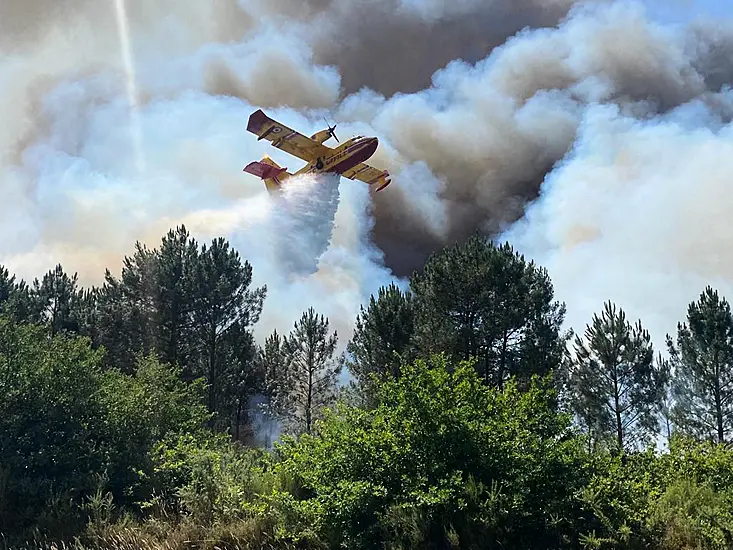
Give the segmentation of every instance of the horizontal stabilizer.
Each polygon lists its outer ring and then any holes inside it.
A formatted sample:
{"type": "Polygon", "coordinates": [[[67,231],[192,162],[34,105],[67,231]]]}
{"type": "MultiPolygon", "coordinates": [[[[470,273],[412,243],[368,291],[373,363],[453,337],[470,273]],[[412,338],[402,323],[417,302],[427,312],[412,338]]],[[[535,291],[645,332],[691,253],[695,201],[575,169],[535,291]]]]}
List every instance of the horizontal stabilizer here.
{"type": "Polygon", "coordinates": [[[253,161],[245,167],[243,171],[254,175],[264,180],[277,178],[281,174],[287,171],[287,168],[283,168],[259,161],[253,161]]]}

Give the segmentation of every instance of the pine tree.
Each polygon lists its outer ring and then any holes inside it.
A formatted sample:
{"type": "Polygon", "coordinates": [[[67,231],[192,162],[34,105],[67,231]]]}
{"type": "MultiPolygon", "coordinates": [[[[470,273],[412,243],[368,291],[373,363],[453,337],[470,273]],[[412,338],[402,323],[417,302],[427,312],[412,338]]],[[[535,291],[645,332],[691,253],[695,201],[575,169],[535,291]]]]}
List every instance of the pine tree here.
{"type": "Polygon", "coordinates": [[[294,401],[291,397],[293,390],[293,379],[288,369],[287,359],[284,348],[284,340],[275,329],[267,338],[264,346],[260,351],[259,358],[260,370],[264,378],[263,402],[260,407],[264,420],[265,446],[269,447],[274,439],[275,433],[280,432],[276,428],[283,420],[292,416],[295,410],[294,401]]]}
{"type": "Polygon", "coordinates": [[[162,239],[160,248],[155,251],[152,278],[152,295],[154,307],[153,325],[157,328],[157,338],[156,347],[164,362],[182,367],[187,376],[194,377],[198,374],[192,347],[192,314],[194,306],[193,281],[199,258],[198,244],[183,225],[171,231],[162,239]]]}
{"type": "Polygon", "coordinates": [[[414,332],[414,311],[411,293],[402,292],[394,283],[379,289],[378,297],[371,296],[367,310],[362,306],[356,320],[356,324],[352,339],[347,346],[347,351],[351,357],[347,364],[348,369],[353,373],[358,382],[359,391],[366,396],[372,393],[371,375],[375,375],[379,380],[389,376],[395,378],[400,376],[400,365],[414,360],[414,349],[412,344],[414,332]]]}
{"type": "Polygon", "coordinates": [[[222,416],[222,420],[226,419],[230,428],[230,432],[236,441],[242,441],[246,438],[241,429],[251,427],[252,419],[250,413],[252,397],[264,391],[264,377],[258,355],[259,351],[250,327],[245,322],[235,322],[222,337],[218,347],[222,367],[219,373],[219,390],[217,404],[218,411],[222,416]]]}
{"type": "Polygon", "coordinates": [[[0,265],[0,312],[11,298],[15,290],[15,276],[10,274],[8,270],[4,266],[0,265]]]}
{"type": "MultiPolygon", "coordinates": [[[[140,351],[147,352],[151,350],[151,339],[145,336],[150,334],[150,328],[147,323],[148,318],[141,310],[136,308],[133,300],[127,296],[127,288],[123,283],[112,276],[109,270],[105,270],[105,281],[102,286],[96,289],[96,317],[97,321],[93,341],[95,346],[103,346],[106,350],[103,362],[107,368],[114,367],[128,374],[133,373],[137,365],[136,352],[140,351]]],[[[123,267],[123,278],[125,273],[125,267],[123,267]]]]}
{"type": "Polygon", "coordinates": [[[639,442],[647,442],[651,436],[658,432],[658,413],[665,394],[667,377],[663,364],[655,364],[653,347],[649,333],[644,329],[640,321],[633,327],[627,320],[624,311],[607,301],[600,316],[595,313],[591,324],[587,325],[583,339],[576,337],[575,346],[575,357],[572,361],[569,382],[575,411],[588,431],[597,439],[615,439],[615,445],[619,451],[627,450],[639,442]]]}
{"type": "Polygon", "coordinates": [[[447,248],[431,257],[422,271],[414,273],[409,284],[415,297],[416,344],[421,355],[426,357],[433,353],[447,352],[455,360],[476,359],[478,370],[487,384],[500,388],[509,377],[514,376],[524,383],[534,374],[544,375],[554,371],[561,364],[568,335],[560,334],[566,307],[555,301],[553,288],[546,270],[528,262],[508,244],[498,246],[475,235],[464,244],[447,248]]]}
{"type": "Polygon", "coordinates": [[[329,320],[322,315],[318,315],[313,308],[309,308],[295,324],[290,334],[284,338],[283,347],[291,388],[288,419],[292,433],[312,433],[315,421],[319,418],[323,408],[334,403],[337,393],[338,377],[342,369],[342,364],[333,358],[338,340],[336,331],[329,335],[329,320]]]}
{"type": "Polygon", "coordinates": [[[192,261],[190,277],[190,302],[183,306],[191,312],[191,332],[200,353],[200,363],[208,383],[208,403],[210,412],[218,412],[218,395],[224,391],[220,380],[232,375],[225,372],[228,367],[224,361],[223,343],[231,328],[237,329],[232,334],[240,336],[240,342],[228,339],[229,346],[248,345],[250,335],[246,334],[247,329],[258,322],[266,292],[266,287],[250,290],[252,279],[252,268],[248,261],[242,262],[238,254],[222,237],[213,241],[210,247],[203,246],[200,253],[192,261]]]}
{"type": "Polygon", "coordinates": [[[124,257],[120,279],[115,278],[109,270],[105,270],[105,281],[97,293],[97,310],[98,324],[95,344],[106,347],[105,365],[116,367],[128,373],[133,372],[136,368],[138,354],[147,355],[154,352],[164,364],[169,361],[158,344],[158,328],[156,324],[157,293],[156,272],[156,254],[140,242],[136,242],[134,255],[124,257]]]}
{"type": "Polygon", "coordinates": [[[77,297],[77,306],[75,314],[75,318],[78,324],[78,330],[79,334],[90,338],[94,344],[99,340],[98,330],[99,322],[99,312],[98,305],[99,289],[95,287],[83,288],[79,290],[77,297]]]}
{"type": "Polygon", "coordinates": [[[31,296],[30,289],[26,282],[22,280],[18,281],[4,266],[0,266],[0,316],[3,316],[15,322],[40,322],[39,314],[35,310],[31,296]]]}
{"type": "Polygon", "coordinates": [[[31,295],[34,308],[42,320],[48,326],[52,337],[63,331],[79,333],[79,322],[77,317],[79,312],[80,291],[78,285],[78,277],[76,272],[70,277],[59,263],[55,268],[47,272],[41,281],[34,279],[31,295]]]}
{"type": "Polygon", "coordinates": [[[677,344],[673,343],[671,336],[667,335],[667,342],[674,371],[672,390],[674,402],[672,413],[676,425],[681,431],[722,443],[726,441],[733,425],[733,317],[728,301],[709,286],[701,293],[698,301],[689,304],[686,323],[678,323],[677,344]]]}

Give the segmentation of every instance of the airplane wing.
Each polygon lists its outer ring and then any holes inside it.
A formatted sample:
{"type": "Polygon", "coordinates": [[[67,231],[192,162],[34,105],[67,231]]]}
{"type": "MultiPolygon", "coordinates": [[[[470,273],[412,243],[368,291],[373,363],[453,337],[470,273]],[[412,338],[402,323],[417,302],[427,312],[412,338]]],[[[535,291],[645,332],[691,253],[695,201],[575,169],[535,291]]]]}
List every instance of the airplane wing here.
{"type": "Polygon", "coordinates": [[[357,179],[371,186],[371,185],[378,184],[375,191],[380,191],[389,185],[391,181],[389,178],[389,172],[385,170],[379,170],[364,163],[360,163],[341,174],[342,176],[352,180],[357,179]]]}
{"type": "Polygon", "coordinates": [[[329,147],[319,143],[292,129],[270,118],[261,110],[256,110],[249,118],[247,130],[258,136],[258,140],[265,139],[272,142],[272,145],[284,151],[305,161],[309,162],[320,156],[327,155],[333,150],[329,147]]]}

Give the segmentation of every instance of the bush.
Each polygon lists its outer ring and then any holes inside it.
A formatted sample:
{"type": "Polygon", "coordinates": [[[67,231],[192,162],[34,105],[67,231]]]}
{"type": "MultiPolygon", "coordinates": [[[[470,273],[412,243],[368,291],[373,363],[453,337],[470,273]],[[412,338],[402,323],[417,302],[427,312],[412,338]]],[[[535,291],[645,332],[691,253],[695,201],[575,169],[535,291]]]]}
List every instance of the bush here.
{"type": "Polygon", "coordinates": [[[454,369],[440,356],[428,363],[421,361],[405,367],[399,379],[386,382],[379,388],[378,407],[370,411],[341,406],[319,425],[319,437],[303,436],[298,440],[288,440],[278,448],[283,460],[278,468],[298,479],[305,491],[304,496],[319,516],[318,527],[333,547],[368,548],[387,546],[410,548],[441,548],[452,542],[465,547],[505,546],[540,549],[572,540],[574,527],[573,518],[574,493],[584,485],[586,460],[581,440],[570,427],[569,418],[551,411],[552,393],[537,382],[526,392],[521,392],[511,383],[501,392],[483,386],[472,364],[464,361],[454,369]]]}
{"type": "Polygon", "coordinates": [[[116,371],[102,371],[103,350],[93,350],[89,341],[81,337],[61,335],[50,338],[42,327],[14,325],[0,318],[0,439],[0,532],[11,537],[28,537],[34,532],[65,538],[83,530],[94,502],[111,499],[106,507],[139,512],[136,503],[150,498],[162,486],[155,477],[150,453],[158,442],[173,438],[180,432],[202,433],[208,416],[202,402],[202,383],[182,383],[177,370],[161,364],[153,357],[140,358],[136,375],[128,376],[116,371]]]}
{"type": "Polygon", "coordinates": [[[103,435],[106,431],[105,405],[101,392],[104,378],[100,368],[101,353],[93,351],[86,340],[61,336],[48,338],[44,329],[30,326],[18,326],[0,319],[0,448],[0,531],[9,535],[22,533],[32,528],[62,536],[74,532],[84,525],[77,511],[85,499],[95,491],[97,483],[94,474],[102,473],[107,463],[103,435]]]}
{"type": "Polygon", "coordinates": [[[661,550],[693,549],[698,550],[725,550],[733,546],[733,501],[730,492],[717,492],[708,484],[701,485],[690,479],[680,479],[668,487],[651,512],[650,524],[658,534],[661,550]]]}

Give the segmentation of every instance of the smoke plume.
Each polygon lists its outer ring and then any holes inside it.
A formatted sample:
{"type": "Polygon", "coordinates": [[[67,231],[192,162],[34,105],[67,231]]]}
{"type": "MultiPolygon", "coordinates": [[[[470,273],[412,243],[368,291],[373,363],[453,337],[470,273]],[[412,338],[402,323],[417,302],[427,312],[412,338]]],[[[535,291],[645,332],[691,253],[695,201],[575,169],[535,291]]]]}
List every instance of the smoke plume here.
{"type": "Polygon", "coordinates": [[[599,103],[618,106],[624,113],[643,120],[653,118],[692,101],[702,102],[726,121],[731,115],[729,106],[720,93],[733,65],[725,55],[733,43],[730,26],[698,24],[682,29],[652,22],[637,2],[620,2],[577,5],[563,22],[553,29],[525,30],[512,37],[477,64],[455,61],[434,74],[432,87],[424,91],[390,98],[368,97],[370,104],[379,106],[359,117],[383,133],[402,164],[423,160],[435,176],[448,182],[440,191],[440,201],[448,217],[446,233],[439,238],[425,240],[427,219],[404,218],[401,213],[412,199],[402,188],[375,199],[378,245],[388,242],[395,252],[386,258],[397,274],[406,274],[420,266],[420,261],[441,244],[464,239],[477,229],[488,234],[499,234],[522,216],[527,204],[537,198],[543,179],[574,145],[579,125],[588,107],[599,103]],[[397,242],[405,242],[412,255],[402,256],[397,242]],[[414,234],[421,235],[421,246],[412,239],[414,234]],[[414,257],[417,263],[403,261],[414,257]]]}
{"type": "MultiPolygon", "coordinates": [[[[83,285],[98,283],[106,267],[116,270],[136,239],[154,246],[169,228],[184,222],[199,239],[225,234],[254,265],[256,284],[267,283],[270,290],[261,330],[288,330],[303,309],[315,304],[346,338],[360,303],[391,279],[381,251],[370,242],[370,233],[380,232],[367,189],[360,183],[341,184],[340,198],[336,180],[295,181],[279,203],[267,195],[261,182],[241,172],[242,165],[267,153],[294,172],[293,160],[244,132],[248,115],[257,107],[306,133],[320,129],[322,113],[358,117],[341,119],[340,132],[376,132],[368,116],[384,107],[384,94],[422,89],[436,69],[457,55],[476,60],[524,25],[554,24],[571,2],[541,3],[537,1],[463,2],[447,10],[438,3],[387,2],[366,8],[363,2],[228,0],[213,3],[125,1],[122,6],[85,0],[35,1],[0,5],[0,80],[5,91],[0,99],[0,162],[2,166],[0,204],[5,239],[0,245],[0,261],[24,278],[39,276],[57,262],[78,273],[83,285]],[[139,130],[145,170],[136,170],[134,137],[139,130]],[[119,38],[130,45],[133,66],[125,61],[119,38]],[[405,53],[407,40],[425,45],[405,53]],[[135,88],[135,114],[131,111],[129,90],[135,88]],[[369,96],[376,98],[376,111],[368,107],[369,96]],[[404,54],[385,55],[393,47],[404,54]],[[343,101],[343,93],[358,93],[343,101]]],[[[423,250],[445,233],[446,213],[438,194],[446,182],[432,173],[423,159],[407,159],[387,142],[374,160],[401,167],[401,191],[410,194],[398,217],[425,230],[425,236],[414,235],[410,240],[423,250]]]]}
{"type": "MultiPolygon", "coordinates": [[[[733,171],[733,130],[713,109],[698,101],[656,119],[643,121],[621,113],[617,106],[596,106],[588,109],[582,121],[577,142],[571,154],[544,182],[540,200],[529,208],[526,218],[504,236],[550,270],[558,294],[571,300],[568,322],[580,331],[607,298],[621,305],[631,317],[640,318],[661,346],[665,333],[675,334],[676,322],[684,319],[688,303],[696,299],[708,283],[733,298],[733,261],[723,251],[730,247],[733,219],[729,214],[733,205],[729,184],[733,171]]],[[[727,101],[733,101],[733,96],[726,94],[727,101]]]]}
{"type": "Polygon", "coordinates": [[[507,238],[549,267],[560,297],[568,303],[571,323],[579,328],[609,297],[655,326],[656,338],[683,314],[682,304],[699,292],[704,280],[727,288],[733,274],[716,253],[725,242],[727,196],[722,185],[733,169],[726,160],[733,109],[728,87],[733,79],[733,23],[720,21],[674,26],[656,22],[634,1],[387,0],[379,2],[315,0],[125,1],[135,75],[123,65],[114,4],[76,0],[33,0],[0,4],[0,119],[0,217],[5,238],[0,243],[0,262],[27,278],[38,276],[59,261],[87,284],[98,282],[107,266],[115,272],[137,238],[153,246],[169,228],[184,222],[199,237],[226,235],[254,267],[256,283],[270,287],[260,331],[287,331],[305,308],[315,305],[347,339],[359,304],[383,284],[419,268],[432,251],[477,231],[507,238]],[[260,180],[241,172],[243,165],[267,154],[293,173],[303,164],[245,132],[247,117],[257,108],[308,135],[336,121],[341,139],[357,134],[378,136],[381,144],[371,163],[393,172],[393,185],[375,196],[359,182],[298,180],[281,203],[268,196],[260,180]],[[128,91],[133,77],[145,170],[135,169],[134,127],[128,91]]]}

